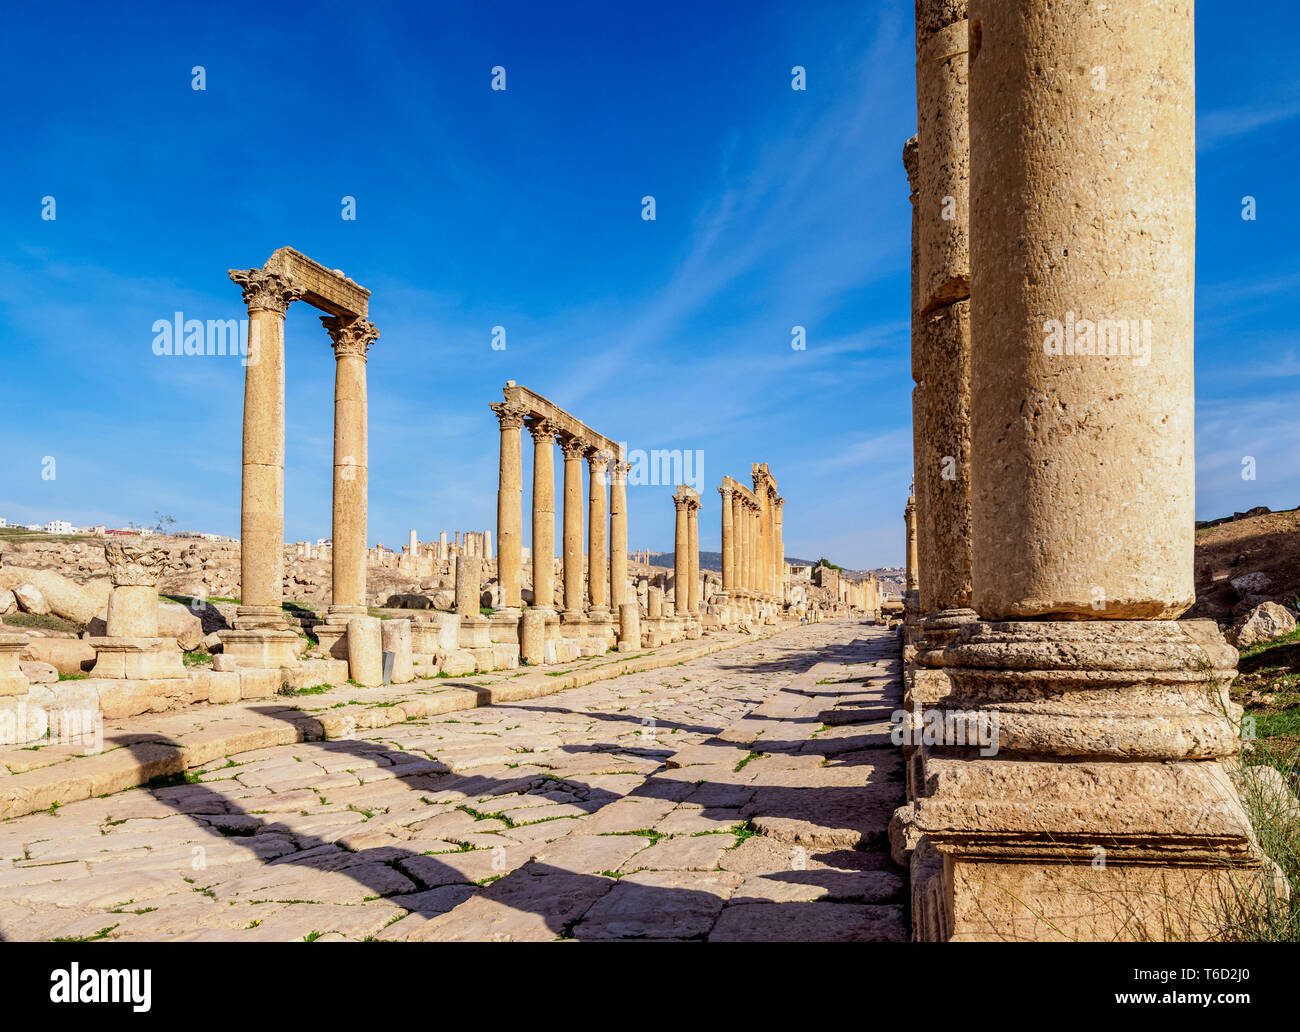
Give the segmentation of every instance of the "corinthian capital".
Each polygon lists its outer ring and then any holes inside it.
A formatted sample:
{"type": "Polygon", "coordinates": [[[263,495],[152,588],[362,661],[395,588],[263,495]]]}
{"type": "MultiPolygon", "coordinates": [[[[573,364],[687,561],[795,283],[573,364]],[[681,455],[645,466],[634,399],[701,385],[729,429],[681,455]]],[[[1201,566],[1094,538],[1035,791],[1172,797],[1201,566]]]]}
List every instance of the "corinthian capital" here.
{"type": "Polygon", "coordinates": [[[267,310],[284,316],[289,305],[303,295],[303,288],[290,276],[283,273],[256,268],[247,270],[232,269],[228,271],[229,278],[241,287],[244,301],[249,311],[267,310]]]}
{"type": "Polygon", "coordinates": [[[167,566],[169,555],[165,549],[144,547],[109,541],[104,544],[105,557],[109,565],[112,582],[116,586],[156,586],[159,578],[167,566]]]}
{"type": "Polygon", "coordinates": [[[498,418],[501,431],[521,429],[527,411],[521,406],[510,402],[490,403],[491,408],[498,418]]]}
{"type": "Polygon", "coordinates": [[[557,442],[560,446],[563,455],[566,460],[580,460],[589,448],[589,442],[580,437],[562,434],[557,436],[557,442]]]}
{"type": "Polygon", "coordinates": [[[533,416],[528,418],[526,422],[527,428],[536,443],[541,443],[547,438],[554,438],[557,429],[554,423],[542,417],[533,416]]]}
{"type": "Polygon", "coordinates": [[[336,359],[350,356],[365,359],[367,351],[380,335],[373,324],[359,317],[321,316],[321,322],[331,339],[336,359]]]}

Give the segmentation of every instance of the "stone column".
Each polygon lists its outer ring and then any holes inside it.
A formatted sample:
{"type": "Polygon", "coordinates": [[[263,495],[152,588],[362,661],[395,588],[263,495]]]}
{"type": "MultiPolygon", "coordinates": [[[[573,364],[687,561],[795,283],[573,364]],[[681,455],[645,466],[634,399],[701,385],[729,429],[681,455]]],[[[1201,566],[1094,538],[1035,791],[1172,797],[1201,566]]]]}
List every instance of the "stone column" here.
{"type": "Polygon", "coordinates": [[[455,561],[455,602],[457,615],[463,620],[477,618],[481,615],[480,609],[481,599],[481,576],[480,559],[461,554],[455,561]]]}
{"type": "Polygon", "coordinates": [[[785,598],[785,568],[783,534],[783,510],[784,498],[779,496],[774,499],[774,528],[776,584],[775,592],[778,602],[783,602],[785,598]]]}
{"type": "Polygon", "coordinates": [[[555,561],[554,538],[555,528],[554,505],[554,471],[553,456],[555,428],[548,420],[533,416],[526,422],[534,440],[534,455],[532,501],[532,550],[534,607],[554,609],[554,573],[555,561]]]}
{"type": "Polygon", "coordinates": [[[689,606],[689,589],[688,585],[690,573],[688,512],[689,498],[679,490],[672,498],[675,510],[674,565],[674,608],[677,615],[681,616],[687,613],[689,606]]]}
{"type": "Polygon", "coordinates": [[[770,594],[768,571],[767,484],[756,474],[753,481],[753,490],[756,501],[754,554],[755,590],[765,598],[770,594]]]}
{"type": "MultiPolygon", "coordinates": [[[[506,402],[490,405],[498,417],[500,432],[499,481],[497,505],[498,580],[501,587],[503,608],[518,609],[521,605],[522,503],[522,471],[520,433],[525,414],[523,410],[506,402]]],[[[440,550],[442,558],[446,557],[446,532],[440,536],[440,550]]]]}
{"type": "Polygon", "coordinates": [[[910,597],[918,591],[919,586],[917,566],[918,565],[915,511],[916,504],[914,495],[909,495],[904,511],[906,548],[905,569],[905,591],[910,597]]]}
{"type": "Polygon", "coordinates": [[[609,453],[592,447],[587,453],[589,486],[588,522],[588,586],[591,618],[606,621],[610,615],[609,602],[609,569],[607,547],[607,502],[609,453]]]}
{"type": "Polygon", "coordinates": [[[1245,897],[1273,885],[1223,763],[1239,749],[1227,692],[1236,657],[1210,621],[1177,621],[1193,599],[1192,361],[1195,189],[1193,6],[1191,0],[1158,5],[1059,0],[1048,18],[1038,0],[970,0],[971,274],[971,415],[973,599],[981,620],[964,624],[941,653],[942,669],[917,671],[913,700],[978,732],[981,750],[944,740],[915,752],[916,826],[937,851],[938,865],[919,889],[913,855],[913,910],[920,939],[1199,939],[1223,934],[1245,897]],[[1008,255],[1031,255],[1032,277],[1008,255]]]}
{"type": "Polygon", "coordinates": [[[366,615],[367,461],[367,391],[366,374],[367,352],[378,336],[375,326],[363,319],[328,316],[320,319],[332,341],[336,362],[334,421],[332,599],[329,609],[330,614],[366,615]]]}
{"type": "Polygon", "coordinates": [[[917,427],[920,444],[915,466],[918,529],[919,593],[924,635],[920,647],[931,648],[951,640],[960,623],[976,618],[971,606],[972,572],[970,470],[970,323],[968,26],[965,0],[920,0],[916,30],[918,130],[909,177],[913,187],[914,262],[913,311],[913,375],[922,386],[917,427]]]}
{"type": "Polygon", "coordinates": [[[563,566],[564,588],[564,622],[569,623],[583,623],[583,528],[582,463],[589,444],[583,439],[561,434],[557,439],[564,458],[563,566]]]}
{"type": "Polygon", "coordinates": [[[610,492],[610,577],[611,583],[610,604],[613,609],[621,613],[621,607],[627,600],[627,546],[628,534],[626,484],[629,464],[620,460],[613,464],[610,492]]]}
{"type": "Polygon", "coordinates": [[[492,542],[491,531],[485,530],[482,535],[483,547],[483,558],[487,560],[492,560],[492,542]]]}
{"type": "Polygon", "coordinates": [[[741,501],[740,513],[739,552],[740,585],[747,595],[752,594],[751,546],[752,542],[752,515],[748,501],[743,496],[739,496],[741,501]]]}
{"type": "Polygon", "coordinates": [[[236,628],[243,630],[262,629],[287,631],[282,610],[283,480],[285,436],[284,397],[284,319],[289,304],[303,295],[301,287],[288,276],[258,269],[228,271],[231,279],[241,287],[249,318],[247,362],[245,372],[241,521],[241,603],[237,610],[236,628]]]}
{"type": "Polygon", "coordinates": [[[419,552],[419,543],[416,529],[410,529],[408,537],[408,544],[407,549],[408,555],[412,558],[418,558],[419,552]]]}
{"type": "Polygon", "coordinates": [[[699,547],[698,524],[700,505],[698,498],[693,498],[687,512],[688,522],[688,604],[689,612],[694,616],[699,614],[701,598],[701,589],[699,565],[699,547]]]}
{"type": "Polygon", "coordinates": [[[641,648],[641,640],[639,614],[639,605],[634,601],[622,603],[619,608],[620,623],[618,649],[621,653],[641,648]]]}
{"type": "MultiPolygon", "coordinates": [[[[439,551],[438,556],[439,560],[445,560],[449,558],[449,552],[446,531],[441,531],[439,537],[439,551]]],[[[514,449],[516,476],[514,481],[517,486],[516,490],[521,492],[521,476],[518,472],[520,468],[519,461],[519,453],[518,434],[516,434],[516,440],[514,449]]],[[[505,436],[503,427],[503,440],[502,444],[503,456],[506,447],[505,436]]],[[[518,559],[516,555],[516,586],[518,583],[518,559]]],[[[516,514],[520,513],[521,503],[516,506],[516,514]]],[[[516,532],[518,535],[518,514],[516,520],[516,532]]]]}
{"type": "Polygon", "coordinates": [[[728,595],[734,593],[736,585],[734,554],[735,546],[734,536],[733,489],[725,483],[718,488],[721,498],[721,540],[723,592],[728,595]]]}

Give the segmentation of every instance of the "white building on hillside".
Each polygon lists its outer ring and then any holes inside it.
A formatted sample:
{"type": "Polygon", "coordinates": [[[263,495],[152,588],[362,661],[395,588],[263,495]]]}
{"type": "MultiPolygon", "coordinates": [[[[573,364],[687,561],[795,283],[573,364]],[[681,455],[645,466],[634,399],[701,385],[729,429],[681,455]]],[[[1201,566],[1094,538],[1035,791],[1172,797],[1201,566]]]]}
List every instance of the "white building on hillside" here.
{"type": "Polygon", "coordinates": [[[45,533],[62,535],[74,533],[75,529],[69,522],[62,520],[54,520],[45,524],[42,529],[45,533]]]}

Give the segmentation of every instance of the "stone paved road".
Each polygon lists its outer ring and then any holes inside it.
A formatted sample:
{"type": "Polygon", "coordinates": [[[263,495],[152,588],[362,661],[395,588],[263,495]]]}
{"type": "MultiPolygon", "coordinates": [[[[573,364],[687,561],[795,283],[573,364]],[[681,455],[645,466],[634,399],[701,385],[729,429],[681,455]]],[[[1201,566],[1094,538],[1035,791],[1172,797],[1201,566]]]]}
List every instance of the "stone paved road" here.
{"type": "Polygon", "coordinates": [[[888,859],[887,821],[903,797],[901,758],[889,741],[888,720],[900,697],[897,638],[875,627],[838,622],[799,628],[699,660],[523,702],[398,724],[345,740],[294,744],[234,755],[201,768],[191,783],[130,791],[0,823],[0,936],[6,939],[74,938],[212,940],[706,939],[905,940],[904,881],[888,859]]]}

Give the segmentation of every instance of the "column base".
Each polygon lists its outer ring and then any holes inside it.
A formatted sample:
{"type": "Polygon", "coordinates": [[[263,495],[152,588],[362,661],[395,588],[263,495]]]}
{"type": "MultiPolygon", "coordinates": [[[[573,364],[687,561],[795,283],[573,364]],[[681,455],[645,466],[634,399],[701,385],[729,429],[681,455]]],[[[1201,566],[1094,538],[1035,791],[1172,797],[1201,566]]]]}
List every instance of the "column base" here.
{"type": "Polygon", "coordinates": [[[143,680],[154,679],[182,678],[187,675],[176,639],[155,637],[150,638],[95,637],[87,640],[97,653],[96,662],[89,675],[94,678],[143,680]]]}
{"type": "Polygon", "coordinates": [[[962,622],[948,646],[919,653],[902,721],[912,803],[897,812],[890,832],[897,852],[911,850],[916,938],[961,940],[1088,939],[1209,939],[1223,936],[1240,911],[1275,890],[1274,867],[1261,850],[1226,768],[1240,745],[1234,724],[1240,713],[1227,699],[1236,657],[1210,621],[1047,621],[992,623],[962,622]]]}
{"type": "Polygon", "coordinates": [[[262,606],[243,605],[237,606],[234,624],[235,630],[287,630],[287,624],[282,606],[278,604],[262,606]]]}
{"type": "Polygon", "coordinates": [[[303,639],[296,633],[287,629],[265,628],[249,629],[236,627],[235,629],[218,632],[223,645],[223,654],[230,656],[237,667],[271,668],[296,665],[303,650],[303,639]]]}

